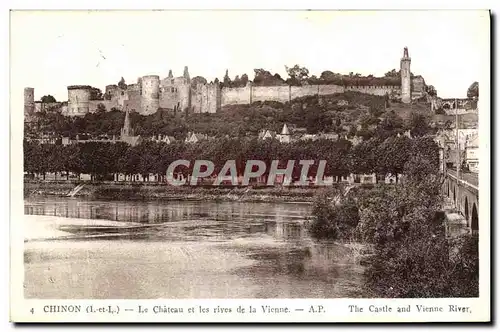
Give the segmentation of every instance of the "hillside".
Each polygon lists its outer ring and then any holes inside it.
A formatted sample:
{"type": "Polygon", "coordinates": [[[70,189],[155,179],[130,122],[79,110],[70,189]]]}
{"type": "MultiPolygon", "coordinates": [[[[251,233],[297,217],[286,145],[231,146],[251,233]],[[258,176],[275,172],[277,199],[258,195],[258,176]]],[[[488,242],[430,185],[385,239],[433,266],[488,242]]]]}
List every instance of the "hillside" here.
{"type": "MultiPolygon", "coordinates": [[[[160,110],[154,114],[147,116],[132,112],[131,120],[135,133],[143,136],[168,135],[183,139],[188,132],[195,132],[216,136],[225,136],[238,137],[258,134],[263,129],[279,131],[285,123],[293,130],[313,134],[321,132],[336,133],[344,135],[352,135],[370,136],[379,125],[387,127],[391,130],[403,131],[414,127],[412,122],[416,115],[420,115],[428,123],[444,124],[448,120],[455,121],[453,116],[430,114],[430,105],[426,103],[419,103],[408,105],[386,100],[386,96],[378,96],[354,92],[321,96],[311,96],[294,99],[289,103],[268,101],[264,102],[255,102],[249,105],[228,105],[223,107],[220,112],[212,114],[208,113],[189,114],[160,110]]],[[[37,113],[34,123],[26,128],[28,135],[35,136],[41,132],[52,132],[62,136],[73,136],[77,134],[88,133],[92,135],[119,135],[123,122],[124,114],[117,110],[107,112],[88,113],[84,118],[69,118],[56,113],[37,113]]],[[[475,121],[468,114],[469,121],[475,121]]]]}

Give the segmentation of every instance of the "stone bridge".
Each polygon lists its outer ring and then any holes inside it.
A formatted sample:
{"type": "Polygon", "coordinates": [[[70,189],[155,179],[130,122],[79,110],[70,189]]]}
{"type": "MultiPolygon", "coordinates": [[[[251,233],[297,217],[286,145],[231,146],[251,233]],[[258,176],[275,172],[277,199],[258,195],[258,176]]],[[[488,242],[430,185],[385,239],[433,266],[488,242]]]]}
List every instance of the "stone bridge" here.
{"type": "Polygon", "coordinates": [[[444,194],[454,202],[456,210],[464,217],[467,223],[467,227],[471,229],[473,234],[477,234],[479,229],[478,211],[479,207],[478,203],[479,201],[478,178],[477,174],[473,173],[464,173],[460,172],[459,178],[457,179],[456,171],[448,171],[444,184],[444,194]]]}

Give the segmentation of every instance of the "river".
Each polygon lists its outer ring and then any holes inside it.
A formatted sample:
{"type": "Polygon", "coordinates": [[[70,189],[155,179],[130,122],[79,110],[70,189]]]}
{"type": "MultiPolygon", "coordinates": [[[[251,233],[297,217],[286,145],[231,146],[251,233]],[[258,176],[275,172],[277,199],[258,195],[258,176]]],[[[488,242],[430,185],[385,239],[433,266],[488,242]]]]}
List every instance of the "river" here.
{"type": "Polygon", "coordinates": [[[304,224],[311,211],[311,205],[296,203],[262,203],[175,201],[101,201],[76,198],[34,196],[25,200],[25,215],[32,215],[35,222],[50,219],[64,220],[57,226],[71,236],[54,239],[32,239],[25,242],[25,273],[24,288],[26,298],[89,299],[248,298],[342,298],[361,297],[362,267],[357,263],[355,251],[349,246],[328,241],[316,241],[308,233],[304,224]],[[73,221],[81,218],[134,227],[89,227],[73,221]]]}

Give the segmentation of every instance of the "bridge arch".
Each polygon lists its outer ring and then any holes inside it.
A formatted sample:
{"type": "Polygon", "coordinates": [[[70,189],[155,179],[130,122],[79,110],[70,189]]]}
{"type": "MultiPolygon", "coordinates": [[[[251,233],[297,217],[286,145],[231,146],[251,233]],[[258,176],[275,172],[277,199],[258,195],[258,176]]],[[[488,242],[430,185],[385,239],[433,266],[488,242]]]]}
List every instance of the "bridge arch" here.
{"type": "Polygon", "coordinates": [[[471,223],[472,232],[473,234],[477,234],[479,230],[478,227],[478,213],[477,208],[475,203],[474,203],[472,208],[471,223]]]}

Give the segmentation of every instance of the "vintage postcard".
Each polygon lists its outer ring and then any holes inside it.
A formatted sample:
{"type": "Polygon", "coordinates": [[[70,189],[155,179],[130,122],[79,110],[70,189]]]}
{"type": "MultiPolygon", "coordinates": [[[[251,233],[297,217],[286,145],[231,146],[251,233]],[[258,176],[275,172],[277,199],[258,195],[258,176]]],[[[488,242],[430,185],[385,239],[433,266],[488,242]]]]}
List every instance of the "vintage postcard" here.
{"type": "Polygon", "coordinates": [[[10,12],[11,216],[11,321],[22,322],[490,322],[490,12],[486,10],[438,11],[230,10],[56,11],[14,10],[10,12]]]}

